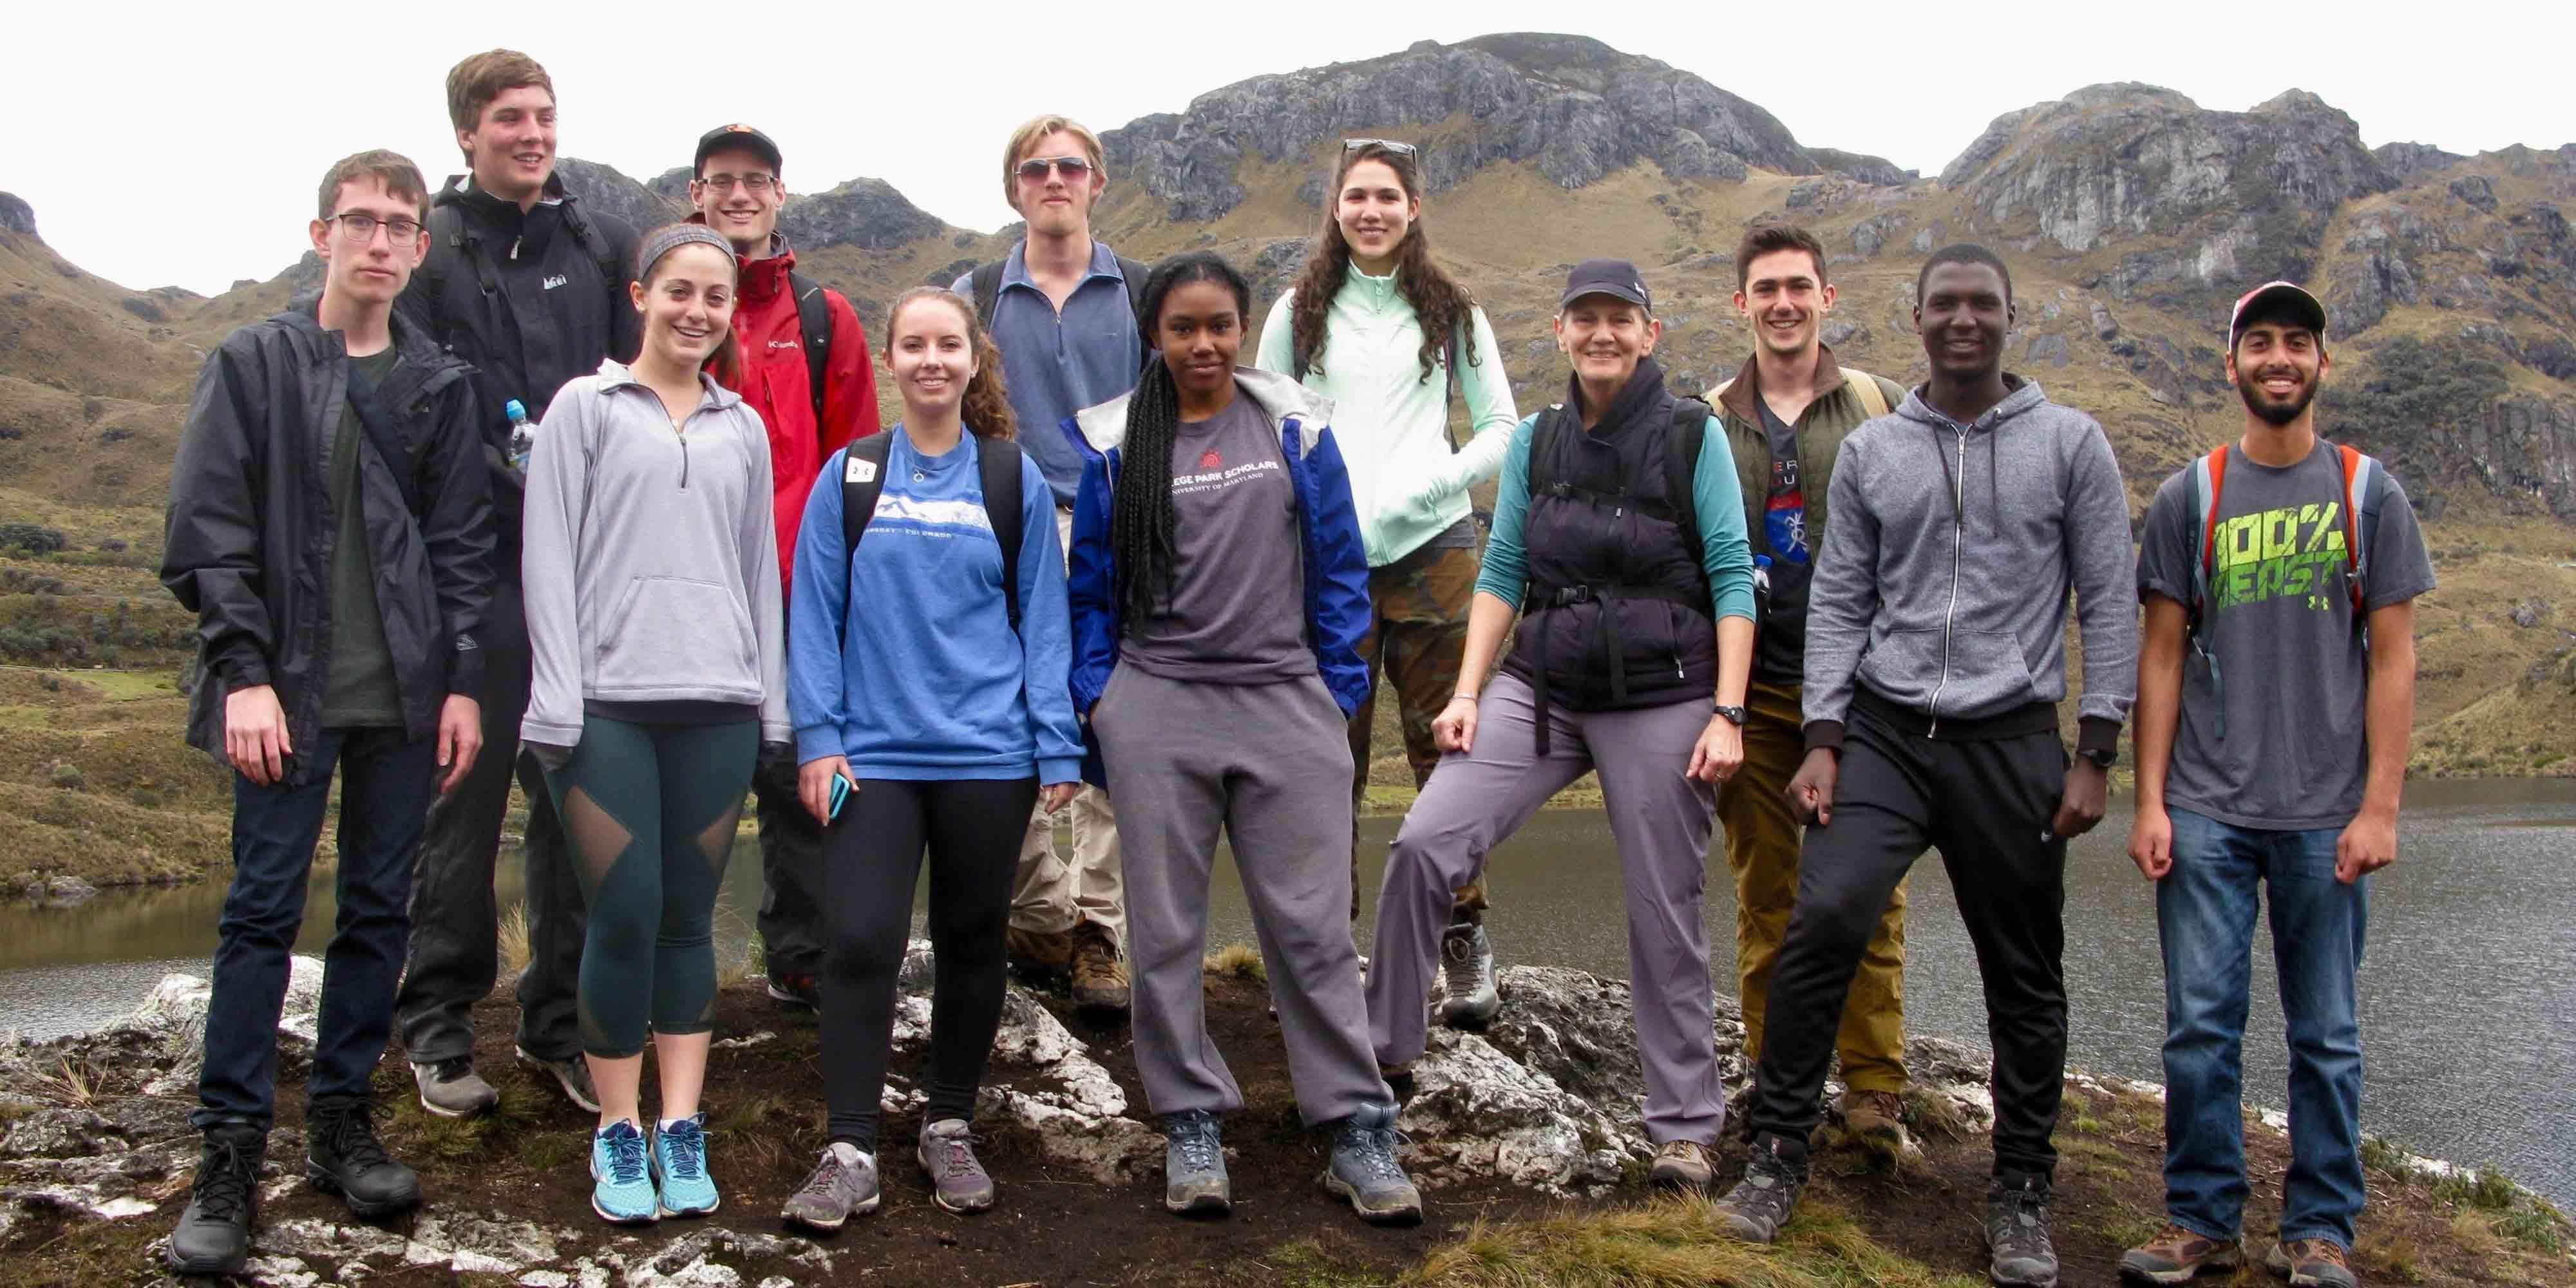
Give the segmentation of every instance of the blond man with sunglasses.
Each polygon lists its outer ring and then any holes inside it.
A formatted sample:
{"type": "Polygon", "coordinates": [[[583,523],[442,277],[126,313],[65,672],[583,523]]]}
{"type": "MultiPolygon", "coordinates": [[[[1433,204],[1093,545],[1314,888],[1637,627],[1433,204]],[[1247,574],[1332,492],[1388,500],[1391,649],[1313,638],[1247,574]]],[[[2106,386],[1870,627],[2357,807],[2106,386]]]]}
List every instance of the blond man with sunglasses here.
{"type": "MultiPolygon", "coordinates": [[[[1008,393],[1026,452],[1054,492],[1060,539],[1070,545],[1071,510],[1084,463],[1058,426],[1079,411],[1130,391],[1146,354],[1132,302],[1143,290],[1144,268],[1093,239],[1089,213],[1108,187],[1102,145],[1092,131],[1062,116],[1046,115],[1022,124],[1006,145],[1002,178],[1005,197],[1026,223],[1025,238],[1004,257],[957,279],[950,290],[973,301],[978,317],[1001,351],[1008,393]]],[[[1116,1014],[1128,1008],[1130,987],[1120,948],[1125,921],[1120,851],[1111,804],[1100,788],[1085,786],[1071,804],[1072,854],[1057,856],[1049,813],[1033,814],[1015,883],[1009,937],[1013,962],[1050,973],[1070,970],[1074,1001],[1089,1011],[1116,1014]]]]}

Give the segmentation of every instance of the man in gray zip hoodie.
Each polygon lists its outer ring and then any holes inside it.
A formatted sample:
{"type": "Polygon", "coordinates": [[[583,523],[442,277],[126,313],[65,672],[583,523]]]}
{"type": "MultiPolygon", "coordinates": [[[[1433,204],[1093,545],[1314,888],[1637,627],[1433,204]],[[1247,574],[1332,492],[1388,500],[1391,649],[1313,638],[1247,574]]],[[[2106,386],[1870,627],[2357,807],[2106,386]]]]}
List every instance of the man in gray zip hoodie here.
{"type": "Polygon", "coordinates": [[[1900,880],[1927,847],[1940,850],[1984,976],[1994,1057],[1995,1161],[1985,1227],[1997,1284],[2054,1285],[2058,1271],[2046,1224],[2066,1042],[2062,914],[2065,843],[2100,821],[2120,726],[2132,702],[2138,639],[2125,489],[2105,435],[2092,418],[2049,402],[2038,385],[2000,370],[2013,315],[2008,269],[1983,247],[1951,246],[1931,256],[1918,283],[1917,318],[1933,374],[1894,414],[1869,421],[1845,440],[1830,487],[1831,524],[1811,585],[1803,700],[1808,754],[1788,793],[1808,828],[1801,856],[1799,896],[1774,979],[1751,1119],[1756,1143],[1745,1178],[1720,1205],[1735,1232],[1766,1243],[1785,1222],[1806,1174],[1805,1152],[1847,992],[1871,932],[1900,880]],[[2077,594],[2084,659],[2077,756],[2071,764],[2058,733],[2057,703],[2066,696],[2063,637],[2070,587],[2077,594]]]}

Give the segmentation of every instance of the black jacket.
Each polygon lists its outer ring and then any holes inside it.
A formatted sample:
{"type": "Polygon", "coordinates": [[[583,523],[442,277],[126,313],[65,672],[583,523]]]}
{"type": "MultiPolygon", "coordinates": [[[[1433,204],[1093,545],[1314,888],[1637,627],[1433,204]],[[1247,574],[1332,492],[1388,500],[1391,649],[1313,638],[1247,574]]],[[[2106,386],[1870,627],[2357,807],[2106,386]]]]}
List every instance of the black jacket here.
{"type": "MultiPolygon", "coordinates": [[[[190,745],[222,757],[224,700],[235,688],[275,685],[295,748],[313,746],[326,693],[332,620],[331,567],[338,525],[332,502],[329,456],[350,389],[343,337],[321,329],[309,300],[272,318],[236,329],[209,357],[196,384],[173,470],[161,580],[185,607],[198,614],[203,679],[194,692],[188,734],[190,745]]],[[[397,360],[378,388],[359,446],[362,519],[377,575],[377,597],[407,736],[433,733],[440,705],[450,692],[480,695],[483,654],[476,639],[489,597],[493,526],[487,479],[476,435],[469,371],[397,315],[392,328],[397,360]]],[[[288,782],[302,782],[301,756],[288,764],[288,782]]]]}
{"type": "Polygon", "coordinates": [[[641,321],[628,295],[638,234],[618,218],[589,210],[551,177],[545,199],[528,211],[475,187],[466,176],[453,176],[433,200],[427,255],[396,307],[446,352],[474,368],[474,426],[484,441],[498,529],[494,574],[507,581],[518,581],[522,479],[507,467],[506,401],[517,400],[539,421],[565,381],[596,372],[605,358],[631,362],[640,344],[641,321]]]}

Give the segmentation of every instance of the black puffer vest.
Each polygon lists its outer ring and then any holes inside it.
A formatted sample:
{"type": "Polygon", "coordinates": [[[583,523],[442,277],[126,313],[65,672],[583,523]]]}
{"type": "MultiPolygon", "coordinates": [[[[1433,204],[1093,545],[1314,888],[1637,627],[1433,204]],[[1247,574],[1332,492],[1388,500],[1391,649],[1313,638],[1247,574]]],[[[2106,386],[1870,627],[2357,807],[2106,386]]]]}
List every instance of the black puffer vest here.
{"type": "Polygon", "coordinates": [[[1541,752],[1547,748],[1547,711],[1553,702],[1578,711],[1636,709],[1713,694],[1716,672],[1713,607],[1689,483],[1709,412],[1705,404],[1668,393],[1660,367],[1648,358],[1591,432],[1580,423],[1578,387],[1541,415],[1533,436],[1523,540],[1528,578],[1523,619],[1502,669],[1530,683],[1535,691],[1541,752]]]}

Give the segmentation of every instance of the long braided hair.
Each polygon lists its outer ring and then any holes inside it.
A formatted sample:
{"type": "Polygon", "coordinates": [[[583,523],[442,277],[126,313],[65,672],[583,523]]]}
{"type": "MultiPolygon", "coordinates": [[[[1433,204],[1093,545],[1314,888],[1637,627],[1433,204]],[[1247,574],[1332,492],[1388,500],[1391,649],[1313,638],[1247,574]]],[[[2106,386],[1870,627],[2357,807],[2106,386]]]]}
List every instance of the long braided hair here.
{"type": "MultiPolygon", "coordinates": [[[[1129,627],[1170,603],[1176,555],[1172,457],[1179,421],[1179,390],[1167,365],[1159,356],[1143,372],[1127,406],[1121,468],[1113,487],[1110,536],[1114,571],[1114,593],[1129,627]]],[[[1148,273],[1139,312],[1148,344],[1159,350],[1161,312],[1169,295],[1179,285],[1210,280],[1229,288],[1236,302],[1239,329],[1250,312],[1251,290],[1245,277],[1216,253],[1201,251],[1177,255],[1158,264],[1148,273]]]]}
{"type": "MultiPolygon", "coordinates": [[[[1328,193],[1321,231],[1295,286],[1292,313],[1292,348],[1296,373],[1321,371],[1330,306],[1347,279],[1352,252],[1337,220],[1340,193],[1352,168],[1365,161],[1381,162],[1392,170],[1409,198],[1423,196],[1417,156],[1372,144],[1345,150],[1328,193]]],[[[1395,273],[1397,290],[1416,312],[1422,338],[1418,358],[1425,383],[1434,376],[1446,345],[1467,322],[1474,304],[1470,292],[1433,261],[1424,220],[1416,218],[1397,247],[1395,273]]],[[[1473,344],[1462,344],[1463,358],[1472,365],[1479,362],[1473,344]]]]}
{"type": "Polygon", "coordinates": [[[961,418],[967,430],[982,438],[1007,441],[1016,438],[1015,414],[1008,398],[1000,352],[968,300],[942,287],[924,286],[905,291],[891,306],[883,333],[885,358],[891,367],[898,326],[909,304],[928,299],[951,306],[963,319],[977,371],[962,395],[961,418]]]}

